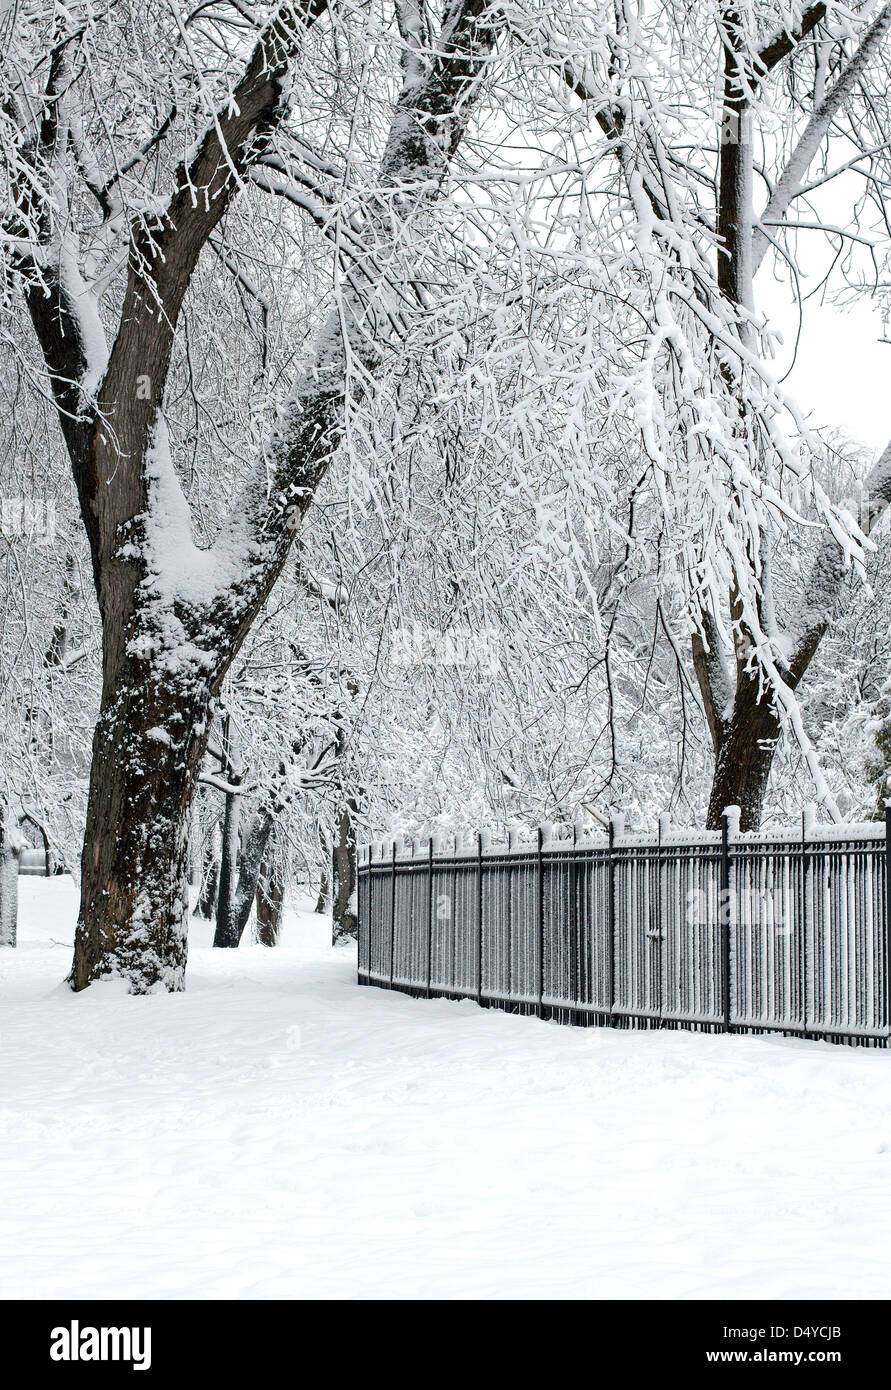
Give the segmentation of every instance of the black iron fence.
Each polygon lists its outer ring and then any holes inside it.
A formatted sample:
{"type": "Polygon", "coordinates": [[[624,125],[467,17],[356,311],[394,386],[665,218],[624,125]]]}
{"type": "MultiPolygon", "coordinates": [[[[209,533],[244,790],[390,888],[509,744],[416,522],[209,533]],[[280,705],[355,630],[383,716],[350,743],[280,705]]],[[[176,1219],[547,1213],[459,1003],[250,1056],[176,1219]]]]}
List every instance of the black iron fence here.
{"type": "Polygon", "coordinates": [[[721,832],[684,831],[662,819],[656,834],[626,834],[618,819],[604,833],[563,825],[532,831],[445,837],[364,847],[359,856],[359,982],[430,997],[471,998],[482,1004],[579,1024],[754,1032],[775,1031],[835,1041],[885,1046],[891,1031],[891,808],[884,823],[819,826],[807,812],[796,832],[739,833],[737,813],[725,813],[721,832]]]}

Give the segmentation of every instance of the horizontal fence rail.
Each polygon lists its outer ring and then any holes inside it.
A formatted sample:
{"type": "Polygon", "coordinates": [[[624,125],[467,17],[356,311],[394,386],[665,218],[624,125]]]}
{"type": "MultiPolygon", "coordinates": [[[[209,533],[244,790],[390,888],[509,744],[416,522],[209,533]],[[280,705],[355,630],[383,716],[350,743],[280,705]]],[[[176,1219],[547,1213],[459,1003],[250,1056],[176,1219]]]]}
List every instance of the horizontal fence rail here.
{"type": "Polygon", "coordinates": [[[621,820],[612,821],[607,834],[570,825],[369,845],[359,851],[359,982],[419,995],[462,999],[575,1024],[745,1032],[773,1031],[839,1042],[886,1046],[891,1028],[891,910],[891,808],[884,822],[821,826],[806,812],[797,831],[741,833],[732,807],[718,832],[678,830],[663,817],[655,834],[626,834],[621,820]]]}

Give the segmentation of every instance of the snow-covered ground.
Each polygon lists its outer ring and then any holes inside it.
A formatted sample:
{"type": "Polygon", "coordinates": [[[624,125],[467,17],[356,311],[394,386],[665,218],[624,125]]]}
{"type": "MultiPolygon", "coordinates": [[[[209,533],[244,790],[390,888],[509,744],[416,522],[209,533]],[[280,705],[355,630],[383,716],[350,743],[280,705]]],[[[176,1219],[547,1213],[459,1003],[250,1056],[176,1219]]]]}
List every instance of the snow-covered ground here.
{"type": "Polygon", "coordinates": [[[426,1002],[355,985],[353,951],[330,949],[323,919],[292,915],[280,950],[211,951],[206,930],[192,944],[186,994],[132,999],[112,983],[75,996],[64,986],[75,898],[70,880],[22,880],[21,945],[0,953],[0,1297],[634,1297],[888,1297],[891,1293],[891,1054],[780,1039],[571,1029],[442,1001],[426,1002]]]}

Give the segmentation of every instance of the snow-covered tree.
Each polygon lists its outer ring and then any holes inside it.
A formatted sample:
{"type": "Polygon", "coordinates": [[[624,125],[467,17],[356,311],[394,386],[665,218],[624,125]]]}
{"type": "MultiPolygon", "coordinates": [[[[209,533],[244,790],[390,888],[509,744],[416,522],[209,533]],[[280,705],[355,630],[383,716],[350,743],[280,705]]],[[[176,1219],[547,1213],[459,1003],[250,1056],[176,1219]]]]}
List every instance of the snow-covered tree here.
{"type": "MultiPolygon", "coordinates": [[[[815,478],[813,459],[821,448],[771,374],[772,343],[757,315],[756,272],[775,261],[797,275],[822,236],[850,285],[861,283],[862,269],[849,248],[887,241],[887,39],[891,24],[890,6],[738,4],[645,8],[623,2],[604,43],[581,43],[578,15],[527,40],[551,55],[555,72],[590,114],[616,164],[616,184],[600,194],[614,205],[627,248],[615,275],[639,318],[640,352],[632,354],[624,385],[638,420],[650,477],[642,479],[639,514],[649,513],[659,534],[661,583],[670,588],[672,570],[692,631],[693,660],[715,753],[707,821],[715,826],[725,805],[741,805],[743,827],[757,826],[781,729],[793,731],[829,813],[838,815],[802,721],[796,691],[817,649],[853,560],[861,566],[866,549],[855,519],[834,507],[815,478]],[[772,590],[772,551],[813,524],[825,539],[799,591],[777,597],[772,590]],[[850,226],[840,226],[828,210],[837,187],[852,210],[850,226]]],[[[862,529],[871,530],[891,499],[891,453],[885,454],[865,482],[870,501],[862,529]]]]}
{"type": "MultiPolygon", "coordinates": [[[[306,110],[319,119],[318,89],[350,11],[330,11],[325,0],[272,7],[218,6],[191,12],[153,4],[137,16],[127,6],[97,15],[88,3],[62,11],[25,7],[8,16],[3,101],[7,188],[4,222],[8,275],[23,293],[45,361],[89,539],[103,634],[103,690],[94,748],[72,983],[78,989],[111,970],[121,972],[136,991],[183,986],[188,830],[192,801],[220,686],[282,568],[344,428],[346,398],[373,370],[413,288],[415,222],[422,225],[463,135],[499,23],[480,0],[449,3],[435,29],[411,0],[397,5],[399,32],[383,55],[384,75],[368,96],[376,102],[401,64],[402,76],[378,153],[378,174],[332,214],[326,205],[327,166],[302,141],[306,110]],[[336,300],[305,348],[301,365],[251,470],[210,545],[195,544],[194,520],[173,462],[167,416],[171,364],[202,253],[237,259],[246,224],[228,214],[260,192],[297,202],[333,239],[338,270],[336,300]]],[[[330,121],[340,92],[331,73],[320,119],[330,121]]],[[[350,79],[361,100],[361,71],[350,79]]]]}

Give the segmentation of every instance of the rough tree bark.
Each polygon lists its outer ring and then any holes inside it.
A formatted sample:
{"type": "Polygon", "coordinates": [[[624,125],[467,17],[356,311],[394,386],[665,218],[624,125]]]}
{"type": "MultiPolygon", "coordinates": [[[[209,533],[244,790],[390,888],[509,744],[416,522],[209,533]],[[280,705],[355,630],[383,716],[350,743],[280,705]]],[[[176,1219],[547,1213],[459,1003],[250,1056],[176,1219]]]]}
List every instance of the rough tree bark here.
{"type": "Polygon", "coordinates": [[[332,889],[332,943],[336,944],[358,936],[358,921],[356,909],[357,870],[355,825],[354,820],[357,810],[355,798],[350,796],[342,807],[338,816],[332,855],[331,879],[332,889]]]}
{"type": "Polygon", "coordinates": [[[216,919],[214,946],[236,946],[241,933],[236,927],[236,897],[239,890],[241,827],[243,794],[237,789],[243,780],[243,767],[228,716],[224,722],[222,770],[225,774],[227,784],[234,789],[225,793],[222,826],[222,837],[215,913],[216,919]]]}
{"type": "Polygon", "coordinates": [[[204,856],[200,891],[193,915],[204,920],[210,920],[215,917],[218,898],[221,852],[216,843],[216,826],[207,839],[204,856]]]}
{"type": "MultiPolygon", "coordinates": [[[[265,457],[214,547],[201,553],[184,534],[173,539],[191,554],[193,578],[169,579],[159,544],[172,515],[187,507],[167,452],[163,402],[178,316],[201,253],[288,109],[288,84],[307,29],[325,11],[327,0],[298,0],[280,7],[262,31],[240,81],[176,175],[174,191],[156,217],[133,219],[120,321],[106,361],[96,358],[103,331],[65,239],[58,241],[53,213],[36,195],[69,138],[63,108],[69,81],[65,39],[49,56],[42,117],[31,154],[39,176],[21,185],[22,236],[39,244],[19,259],[31,319],[47,365],[89,540],[103,632],[103,687],[94,744],[71,984],[78,991],[109,972],[123,974],[134,992],[184,987],[190,809],[222,680],[279,574],[340,437],[347,372],[343,333],[354,334],[353,359],[372,366],[376,353],[373,293],[386,291],[386,255],[400,245],[406,220],[438,187],[463,136],[477,81],[499,31],[485,0],[455,0],[447,6],[441,32],[432,41],[410,0],[399,6],[405,76],[382,161],[381,184],[392,192],[368,203],[364,263],[352,265],[351,284],[310,353],[265,457]]],[[[94,191],[108,217],[107,187],[94,191]]]]}
{"type": "MultiPolygon", "coordinates": [[[[229,861],[230,884],[225,899],[221,888],[213,946],[223,948],[235,948],[239,945],[255,899],[259,879],[274,823],[274,812],[265,807],[251,818],[241,838],[240,846],[233,846],[234,856],[229,861]]],[[[224,866],[226,863],[226,849],[224,843],[224,866]]]]}
{"type": "Polygon", "coordinates": [[[285,880],[284,865],[281,854],[277,852],[273,837],[265,855],[256,891],[256,934],[258,943],[270,947],[276,946],[279,940],[285,892],[285,880]]]}
{"type": "Polygon", "coordinates": [[[330,849],[325,838],[321,836],[323,852],[325,856],[325,861],[323,865],[315,910],[316,914],[324,914],[329,910],[330,892],[330,872],[329,865],[330,849]]]}

